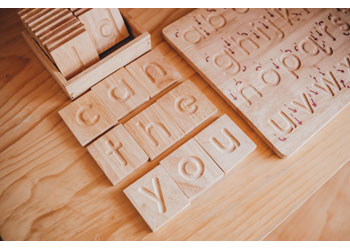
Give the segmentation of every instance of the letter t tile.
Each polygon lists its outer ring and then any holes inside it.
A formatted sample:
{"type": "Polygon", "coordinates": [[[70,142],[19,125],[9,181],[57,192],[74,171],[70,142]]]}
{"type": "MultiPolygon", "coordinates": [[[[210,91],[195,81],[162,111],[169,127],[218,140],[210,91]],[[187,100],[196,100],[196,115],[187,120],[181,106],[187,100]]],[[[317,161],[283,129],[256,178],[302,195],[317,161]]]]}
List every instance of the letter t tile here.
{"type": "Polygon", "coordinates": [[[148,156],[146,154],[122,125],[119,125],[95,141],[86,148],[93,157],[109,179],[113,185],[117,184],[138,168],[145,164],[148,160],[148,156]]]}

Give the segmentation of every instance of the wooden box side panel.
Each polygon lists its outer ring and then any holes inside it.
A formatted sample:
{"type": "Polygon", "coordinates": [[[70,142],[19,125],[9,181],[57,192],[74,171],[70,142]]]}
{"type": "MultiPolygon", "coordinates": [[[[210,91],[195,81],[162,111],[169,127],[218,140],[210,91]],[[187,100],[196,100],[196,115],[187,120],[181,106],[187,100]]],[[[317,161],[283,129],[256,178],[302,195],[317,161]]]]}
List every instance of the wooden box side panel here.
{"type": "Polygon", "coordinates": [[[59,71],[53,64],[48,57],[44,54],[39,46],[33,39],[28,32],[29,31],[24,30],[23,32],[22,30],[22,35],[25,41],[28,45],[32,51],[47,70],[52,76],[59,84],[67,95],[69,95],[65,87],[67,81],[59,71]]]}
{"type": "Polygon", "coordinates": [[[149,32],[144,32],[143,34],[137,37],[125,45],[103,59],[90,67],[76,76],[69,80],[65,86],[70,97],[73,100],[85,92],[98,82],[100,81],[115,71],[131,62],[145,53],[151,50],[151,40],[149,32]]]}

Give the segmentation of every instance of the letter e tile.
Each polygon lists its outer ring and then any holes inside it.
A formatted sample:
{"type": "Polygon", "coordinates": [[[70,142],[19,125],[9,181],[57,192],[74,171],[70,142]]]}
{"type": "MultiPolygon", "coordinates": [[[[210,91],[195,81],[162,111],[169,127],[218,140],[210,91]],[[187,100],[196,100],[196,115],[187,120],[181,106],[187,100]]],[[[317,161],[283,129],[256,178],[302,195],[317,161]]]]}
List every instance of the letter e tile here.
{"type": "Polygon", "coordinates": [[[157,101],[161,108],[163,108],[167,113],[171,115],[180,128],[187,134],[203,122],[214,115],[217,111],[216,107],[212,104],[208,98],[198,89],[192,81],[188,80],[182,83],[163,96],[157,101]]]}
{"type": "Polygon", "coordinates": [[[224,173],[194,139],[191,139],[169,155],[165,159],[161,161],[161,164],[189,199],[193,200],[206,190],[221,178],[223,177],[224,173]]]}
{"type": "Polygon", "coordinates": [[[90,91],[81,97],[59,111],[60,115],[66,124],[78,140],[82,146],[86,146],[90,142],[98,136],[113,126],[117,123],[117,119],[113,115],[98,98],[94,93],[90,91]]]}
{"type": "Polygon", "coordinates": [[[127,131],[122,125],[119,125],[99,138],[87,147],[88,150],[113,185],[117,184],[139,167],[143,165],[148,161],[148,157],[146,154],[127,131]]]}
{"type": "Polygon", "coordinates": [[[156,231],[163,225],[191,204],[190,202],[184,194],[163,168],[163,167],[159,165],[125,189],[124,192],[128,198],[149,226],[152,231],[156,231]]]}
{"type": "Polygon", "coordinates": [[[229,172],[236,164],[247,156],[256,149],[256,145],[239,127],[225,114],[219,118],[198,134],[195,138],[197,141],[204,149],[214,160],[221,168],[225,173],[229,172]]]}

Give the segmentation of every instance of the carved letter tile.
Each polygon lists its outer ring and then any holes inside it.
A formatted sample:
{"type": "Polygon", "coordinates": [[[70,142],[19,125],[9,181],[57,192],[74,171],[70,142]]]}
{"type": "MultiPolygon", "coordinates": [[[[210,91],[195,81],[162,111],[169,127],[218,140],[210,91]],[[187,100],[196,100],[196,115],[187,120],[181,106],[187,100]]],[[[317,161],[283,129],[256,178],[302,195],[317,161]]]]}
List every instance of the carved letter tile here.
{"type": "Polygon", "coordinates": [[[171,85],[182,80],[182,76],[176,69],[169,61],[164,53],[167,52],[162,50],[162,47],[158,48],[159,46],[154,49],[130,64],[125,67],[145,88],[148,92],[151,97],[153,97],[171,85]]]}
{"type": "Polygon", "coordinates": [[[47,48],[50,54],[54,60],[57,66],[66,79],[69,79],[90,66],[100,59],[99,58],[98,54],[87,32],[86,32],[83,27],[77,30],[76,32],[72,32],[71,36],[67,37],[64,41],[55,42],[53,43],[47,44],[47,48]]]}
{"type": "Polygon", "coordinates": [[[112,8],[113,9],[101,8],[93,8],[77,16],[84,25],[95,45],[99,54],[100,54],[126,38],[129,36],[128,32],[124,23],[124,21],[118,9],[112,8]]]}
{"type": "Polygon", "coordinates": [[[129,73],[125,68],[122,68],[117,71],[106,78],[93,87],[92,90],[119,120],[130,112],[138,107],[147,101],[149,97],[146,91],[141,84],[136,81],[129,73]]]}
{"type": "Polygon", "coordinates": [[[157,103],[155,103],[125,123],[125,127],[135,139],[137,142],[149,156],[152,161],[154,159],[177,141],[182,138],[184,134],[181,130],[172,119],[172,118],[161,109],[157,103]]]}
{"type": "Polygon", "coordinates": [[[254,142],[225,114],[219,118],[205,129],[198,134],[195,138],[204,149],[215,161],[221,168],[225,173],[229,172],[236,164],[247,156],[253,151],[255,150],[256,146],[254,142]]]}
{"type": "Polygon", "coordinates": [[[139,167],[143,165],[148,161],[148,157],[146,154],[136,142],[122,125],[119,125],[99,138],[87,147],[88,150],[113,185],[117,184],[139,167]]]}
{"type": "Polygon", "coordinates": [[[125,189],[124,192],[128,198],[146,222],[152,231],[156,231],[163,225],[183,210],[191,203],[164,169],[159,165],[125,189]]]}
{"type": "Polygon", "coordinates": [[[162,159],[161,164],[189,199],[192,200],[199,196],[203,192],[216,182],[223,177],[224,173],[194,139],[191,139],[168,156],[163,161],[162,159]]]}
{"type": "Polygon", "coordinates": [[[98,98],[92,91],[90,91],[78,99],[62,109],[58,112],[66,124],[78,140],[82,146],[85,146],[95,138],[113,126],[117,123],[117,119],[113,115],[98,98]]]}
{"type": "Polygon", "coordinates": [[[192,81],[187,80],[163,96],[157,101],[162,108],[168,113],[169,113],[181,129],[186,133],[188,133],[217,112],[216,108],[204,94],[196,87],[192,81]]]}

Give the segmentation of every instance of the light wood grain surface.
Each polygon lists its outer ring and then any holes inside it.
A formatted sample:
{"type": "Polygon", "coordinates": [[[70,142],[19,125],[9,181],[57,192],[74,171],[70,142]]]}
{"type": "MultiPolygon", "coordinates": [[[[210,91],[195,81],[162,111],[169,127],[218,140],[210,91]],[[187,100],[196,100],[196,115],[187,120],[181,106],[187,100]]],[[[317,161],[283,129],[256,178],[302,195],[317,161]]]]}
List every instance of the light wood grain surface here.
{"type": "Polygon", "coordinates": [[[350,240],[350,212],[349,214],[350,198],[349,186],[350,178],[350,162],[349,162],[319,190],[303,205],[292,215],[269,235],[264,240],[337,240],[350,240]]]}
{"type": "MultiPolygon", "coordinates": [[[[81,146],[56,112],[70,102],[59,86],[44,68],[25,43],[19,32],[23,29],[15,10],[0,10],[0,190],[0,234],[4,240],[212,240],[261,240],[276,228],[270,239],[349,239],[349,209],[348,168],[339,169],[350,159],[350,108],[346,107],[341,113],[293,156],[282,160],[276,156],[235,112],[196,74],[189,77],[196,85],[218,108],[217,117],[225,113],[257,144],[257,149],[228,174],[196,200],[172,221],[155,233],[151,231],[122,191],[126,187],[155,167],[163,159],[182,144],[209,124],[204,123],[153,161],[140,168],[122,182],[113,187],[85,148],[81,146]],[[324,202],[318,193],[304,205],[314,208],[316,218],[309,223],[304,219],[303,204],[332,177],[320,191],[329,197],[324,202]],[[320,234],[308,237],[296,235],[297,225],[309,231],[322,226],[329,229],[320,234]],[[326,206],[326,212],[318,210],[318,206],[326,206]],[[298,212],[285,219],[299,208],[298,212]],[[335,220],[326,220],[325,215],[335,220]],[[281,231],[277,228],[282,222],[281,231]]],[[[151,34],[153,48],[162,41],[161,32],[162,28],[190,11],[171,9],[131,9],[127,12],[151,34]]]]}

